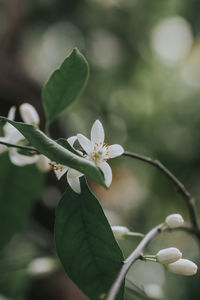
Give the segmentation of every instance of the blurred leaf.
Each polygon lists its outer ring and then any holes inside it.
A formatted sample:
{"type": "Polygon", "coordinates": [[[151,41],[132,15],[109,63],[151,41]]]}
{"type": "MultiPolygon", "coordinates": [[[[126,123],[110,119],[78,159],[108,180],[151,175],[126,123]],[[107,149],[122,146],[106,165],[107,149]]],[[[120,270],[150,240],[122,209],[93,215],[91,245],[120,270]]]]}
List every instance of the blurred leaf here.
{"type": "Polygon", "coordinates": [[[6,244],[15,233],[19,231],[24,227],[27,222],[30,215],[31,210],[35,201],[40,195],[42,190],[44,179],[44,175],[33,165],[23,167],[19,167],[15,166],[9,161],[8,155],[9,154],[5,153],[0,155],[0,180],[1,184],[0,193],[0,228],[2,228],[0,238],[0,250],[6,244]]]}
{"type": "MultiPolygon", "coordinates": [[[[91,300],[104,299],[103,297],[108,291],[122,265],[123,257],[122,253],[112,233],[110,226],[98,201],[88,188],[85,178],[81,177],[81,194],[77,194],[69,187],[66,191],[61,200],[56,211],[55,233],[55,237],[57,252],[67,274],[91,300]]],[[[123,299],[124,286],[123,285],[116,299],[123,299]]]]}
{"type": "Polygon", "coordinates": [[[78,49],[74,49],[70,55],[65,59],[60,68],[55,71],[50,77],[43,89],[42,96],[43,103],[45,111],[47,118],[47,123],[49,124],[68,106],[79,96],[86,84],[88,77],[89,70],[87,62],[83,55],[79,51],[78,49]]]}
{"type": "Polygon", "coordinates": [[[98,183],[99,183],[105,187],[104,177],[99,168],[95,166],[95,164],[88,160],[77,155],[76,155],[60,145],[55,141],[50,138],[41,131],[35,127],[31,125],[19,122],[11,121],[4,117],[0,117],[0,120],[7,121],[20,131],[29,142],[34,147],[42,154],[49,158],[51,160],[61,164],[75,169],[83,173],[98,183]]]}

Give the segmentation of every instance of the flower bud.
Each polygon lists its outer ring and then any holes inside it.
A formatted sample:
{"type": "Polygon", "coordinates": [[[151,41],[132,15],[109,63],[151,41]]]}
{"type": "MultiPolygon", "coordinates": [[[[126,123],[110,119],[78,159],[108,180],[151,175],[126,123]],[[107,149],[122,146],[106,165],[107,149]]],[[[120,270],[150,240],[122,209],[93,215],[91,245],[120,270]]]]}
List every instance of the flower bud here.
{"type": "Polygon", "coordinates": [[[116,239],[122,239],[130,232],[128,228],[123,226],[112,226],[112,230],[114,235],[116,239]]]}
{"type": "Polygon", "coordinates": [[[197,265],[191,261],[186,259],[179,259],[179,260],[175,262],[168,265],[167,266],[168,271],[172,272],[172,273],[181,275],[190,276],[195,275],[197,271],[197,265]]]}
{"type": "Polygon", "coordinates": [[[39,155],[38,160],[36,164],[38,168],[41,172],[48,172],[51,168],[50,163],[49,165],[50,160],[45,156],[43,155],[39,155]]]}
{"type": "Polygon", "coordinates": [[[169,264],[174,262],[178,260],[182,257],[182,253],[179,250],[179,249],[172,247],[164,249],[163,249],[159,251],[156,255],[156,258],[159,263],[164,264],[169,264]]]}
{"type": "Polygon", "coordinates": [[[37,112],[33,106],[31,104],[27,103],[22,103],[24,104],[20,105],[19,109],[21,117],[24,122],[28,124],[34,125],[38,125],[40,120],[39,121],[39,116],[37,112]]]}
{"type": "Polygon", "coordinates": [[[170,214],[172,215],[168,215],[165,220],[166,225],[170,228],[176,228],[183,225],[184,223],[184,221],[181,215],[179,214],[170,214]]]}

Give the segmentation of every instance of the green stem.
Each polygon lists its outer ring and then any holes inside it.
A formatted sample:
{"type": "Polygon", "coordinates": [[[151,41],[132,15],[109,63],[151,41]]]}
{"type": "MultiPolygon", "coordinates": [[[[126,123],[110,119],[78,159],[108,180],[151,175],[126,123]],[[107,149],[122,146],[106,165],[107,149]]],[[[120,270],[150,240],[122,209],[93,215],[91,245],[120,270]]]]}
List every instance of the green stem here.
{"type": "Polygon", "coordinates": [[[0,144],[4,145],[8,147],[12,147],[22,149],[22,150],[33,151],[34,151],[36,155],[38,152],[35,148],[28,146],[24,146],[16,144],[9,143],[1,141],[0,140],[0,144]]]}
{"type": "Polygon", "coordinates": [[[143,238],[144,236],[144,234],[137,232],[129,232],[128,235],[130,236],[134,236],[143,238]]]}

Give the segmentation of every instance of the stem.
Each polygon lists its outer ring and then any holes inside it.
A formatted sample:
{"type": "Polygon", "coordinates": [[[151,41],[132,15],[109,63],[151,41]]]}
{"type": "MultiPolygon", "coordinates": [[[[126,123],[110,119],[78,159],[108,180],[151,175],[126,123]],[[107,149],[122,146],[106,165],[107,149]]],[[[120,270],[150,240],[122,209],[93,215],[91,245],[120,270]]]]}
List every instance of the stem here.
{"type": "Polygon", "coordinates": [[[38,154],[38,151],[34,148],[29,146],[25,146],[14,144],[1,141],[0,140],[0,144],[4,145],[8,147],[13,147],[29,151],[31,151],[36,152],[33,154],[38,154]]]}
{"type": "MultiPolygon", "coordinates": [[[[145,249],[148,245],[155,237],[164,232],[169,231],[169,232],[178,230],[182,230],[193,234],[196,235],[196,229],[187,224],[183,226],[177,228],[171,229],[167,227],[163,227],[163,223],[158,225],[148,232],[141,241],[136,248],[123,263],[122,267],[117,276],[109,291],[107,295],[106,300],[114,300],[117,295],[123,281],[124,280],[127,273],[130,268],[135,262],[135,261],[139,259],[143,259],[143,253],[145,249]]],[[[148,257],[150,257],[149,254],[148,257]]]]}
{"type": "Polygon", "coordinates": [[[117,294],[126,275],[129,269],[134,262],[138,259],[143,256],[143,252],[152,239],[162,232],[162,228],[161,230],[163,224],[160,224],[152,229],[152,230],[148,232],[136,248],[130,255],[123,263],[123,265],[114,282],[106,298],[106,300],[114,300],[117,294]]]}
{"type": "Polygon", "coordinates": [[[128,152],[124,152],[124,154],[122,155],[126,156],[140,160],[152,165],[157,168],[161,171],[177,186],[179,190],[182,195],[186,200],[187,205],[190,217],[191,222],[193,226],[198,234],[198,238],[200,239],[200,231],[199,231],[197,219],[194,204],[194,200],[192,196],[182,183],[178,180],[178,178],[165,167],[162,163],[157,160],[152,160],[154,159],[144,156],[140,155],[136,153],[128,152]]]}
{"type": "Polygon", "coordinates": [[[130,232],[126,235],[131,236],[142,237],[142,239],[145,235],[141,233],[137,232],[130,232]]]}

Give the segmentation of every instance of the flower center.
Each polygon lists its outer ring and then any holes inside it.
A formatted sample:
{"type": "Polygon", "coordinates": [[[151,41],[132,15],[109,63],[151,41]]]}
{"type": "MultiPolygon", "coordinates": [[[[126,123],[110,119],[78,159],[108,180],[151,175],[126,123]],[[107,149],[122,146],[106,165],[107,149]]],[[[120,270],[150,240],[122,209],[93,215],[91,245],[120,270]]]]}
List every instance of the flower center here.
{"type": "Polygon", "coordinates": [[[99,143],[95,142],[92,154],[91,153],[91,157],[94,161],[99,162],[106,162],[109,158],[110,160],[109,153],[109,146],[105,143],[101,142],[99,143]]]}
{"type": "Polygon", "coordinates": [[[53,170],[57,171],[61,171],[62,173],[63,169],[63,166],[62,165],[58,165],[53,163],[48,163],[52,168],[53,170]]]}

